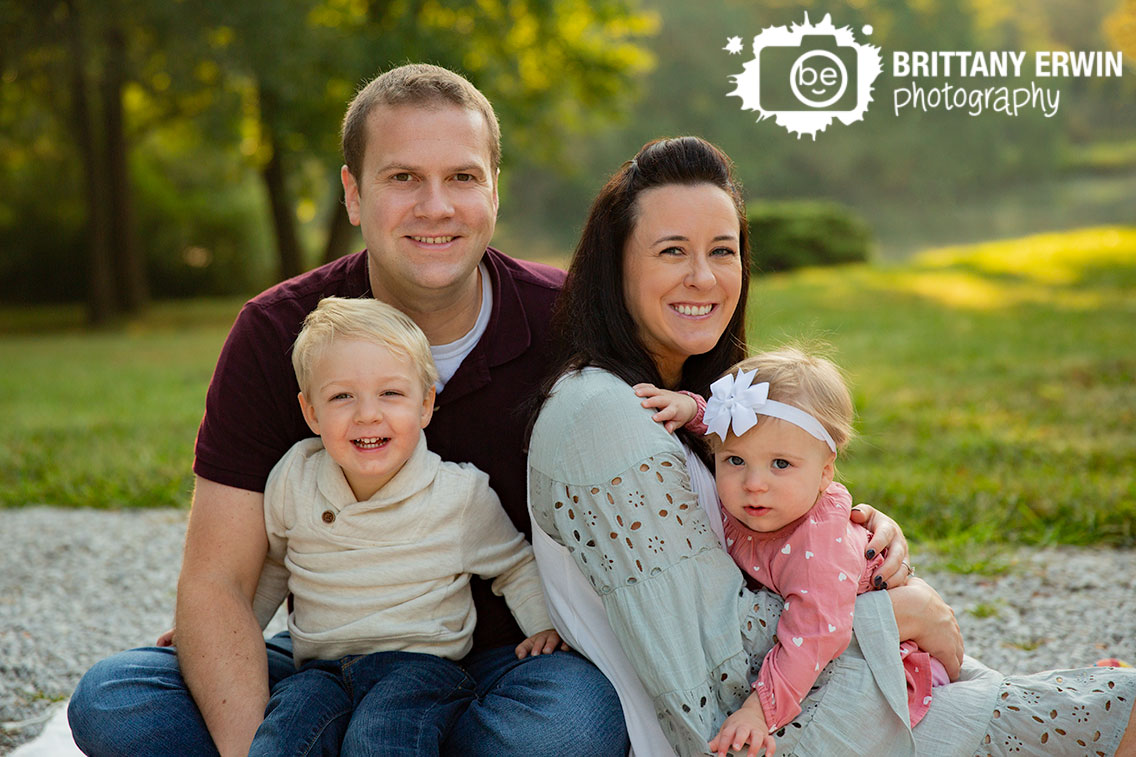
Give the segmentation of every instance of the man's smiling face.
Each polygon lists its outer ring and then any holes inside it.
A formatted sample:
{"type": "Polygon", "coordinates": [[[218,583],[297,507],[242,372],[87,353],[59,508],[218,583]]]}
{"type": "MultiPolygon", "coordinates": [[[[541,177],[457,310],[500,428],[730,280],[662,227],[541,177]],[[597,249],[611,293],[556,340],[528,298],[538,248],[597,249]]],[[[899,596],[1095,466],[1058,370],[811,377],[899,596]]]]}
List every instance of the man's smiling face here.
{"type": "Polygon", "coordinates": [[[435,296],[448,290],[457,292],[476,278],[476,269],[493,234],[498,206],[496,174],[491,165],[490,132],[481,113],[450,104],[377,106],[367,118],[368,139],[360,177],[353,177],[345,166],[342,170],[346,204],[351,222],[360,226],[368,251],[370,277],[376,299],[401,301],[413,295],[435,296]]]}

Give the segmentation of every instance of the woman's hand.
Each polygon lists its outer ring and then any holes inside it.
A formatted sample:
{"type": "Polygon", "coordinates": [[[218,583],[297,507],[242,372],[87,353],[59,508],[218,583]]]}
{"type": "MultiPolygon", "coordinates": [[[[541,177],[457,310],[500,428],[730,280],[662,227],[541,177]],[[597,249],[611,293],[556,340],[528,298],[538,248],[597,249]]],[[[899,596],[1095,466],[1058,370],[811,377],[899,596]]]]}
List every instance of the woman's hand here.
{"type": "Polygon", "coordinates": [[[865,526],[873,535],[867,546],[865,556],[869,561],[886,549],[886,558],[873,575],[873,586],[878,589],[886,589],[904,586],[914,574],[910,566],[908,545],[903,532],[895,521],[870,505],[859,504],[851,511],[851,520],[855,523],[865,526]]]}
{"type": "Polygon", "coordinates": [[[888,589],[888,595],[891,600],[901,641],[911,640],[942,663],[952,681],[958,678],[964,652],[963,639],[954,612],[931,586],[920,578],[910,578],[905,586],[888,589]]]}

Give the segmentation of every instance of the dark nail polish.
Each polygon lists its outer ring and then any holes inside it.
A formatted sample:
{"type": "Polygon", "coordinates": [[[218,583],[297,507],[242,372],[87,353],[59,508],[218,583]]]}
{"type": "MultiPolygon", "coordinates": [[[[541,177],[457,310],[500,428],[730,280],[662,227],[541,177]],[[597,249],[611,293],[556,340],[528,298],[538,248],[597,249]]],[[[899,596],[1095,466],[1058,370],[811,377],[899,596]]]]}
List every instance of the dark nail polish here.
{"type": "Polygon", "coordinates": [[[866,558],[870,560],[874,558],[877,552],[873,549],[868,549],[865,554],[866,558]]]}
{"type": "Polygon", "coordinates": [[[886,581],[881,581],[880,584],[880,588],[881,590],[885,590],[889,587],[886,581]]]}
{"type": "Polygon", "coordinates": [[[880,587],[884,583],[882,577],[878,576],[874,576],[874,583],[876,587],[880,587]]]}

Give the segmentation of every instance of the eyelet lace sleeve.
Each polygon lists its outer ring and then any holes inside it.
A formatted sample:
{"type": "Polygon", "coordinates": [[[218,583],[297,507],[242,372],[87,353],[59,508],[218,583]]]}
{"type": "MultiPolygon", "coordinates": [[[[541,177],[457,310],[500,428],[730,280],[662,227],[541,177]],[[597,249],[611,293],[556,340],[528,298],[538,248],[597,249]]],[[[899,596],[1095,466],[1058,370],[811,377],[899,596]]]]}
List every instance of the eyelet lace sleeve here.
{"type": "Polygon", "coordinates": [[[610,478],[593,484],[567,484],[532,471],[530,489],[536,523],[569,550],[581,571],[600,596],[614,632],[653,701],[668,739],[680,754],[702,754],[724,717],[738,708],[750,692],[751,659],[758,663],[772,645],[782,600],[773,594],[746,591],[740,572],[720,546],[693,494],[681,455],[669,452],[651,456],[610,478]]]}

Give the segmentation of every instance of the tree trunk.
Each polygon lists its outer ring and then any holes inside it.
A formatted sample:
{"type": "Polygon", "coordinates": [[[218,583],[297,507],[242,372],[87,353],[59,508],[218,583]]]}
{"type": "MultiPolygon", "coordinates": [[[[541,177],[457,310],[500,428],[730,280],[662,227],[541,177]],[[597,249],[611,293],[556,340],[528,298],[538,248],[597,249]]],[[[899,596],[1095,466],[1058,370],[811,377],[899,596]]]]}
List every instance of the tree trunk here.
{"type": "Polygon", "coordinates": [[[85,70],[86,54],[78,12],[72,0],[64,0],[67,11],[67,37],[71,70],[72,125],[81,157],[87,214],[85,235],[87,271],[87,291],[86,295],[88,322],[93,325],[104,325],[117,314],[106,206],[99,180],[104,175],[98,150],[93,116],[88,97],[85,70]]]}
{"type": "Polygon", "coordinates": [[[287,194],[286,175],[282,153],[275,138],[275,134],[266,119],[262,127],[271,151],[271,157],[262,170],[262,175],[269,198],[279,258],[279,275],[281,280],[293,277],[303,272],[302,254],[296,230],[295,218],[292,206],[287,194]]]}
{"type": "Polygon", "coordinates": [[[150,301],[144,261],[136,235],[128,163],[128,150],[125,133],[122,94],[125,82],[126,60],[125,38],[120,27],[113,23],[106,31],[107,60],[102,91],[107,165],[111,244],[119,286],[122,310],[129,313],[140,313],[150,301]]]}
{"type": "Polygon", "coordinates": [[[351,251],[350,246],[355,237],[354,227],[351,223],[345,206],[341,198],[332,207],[327,220],[327,235],[323,262],[328,263],[339,258],[351,251]]]}

